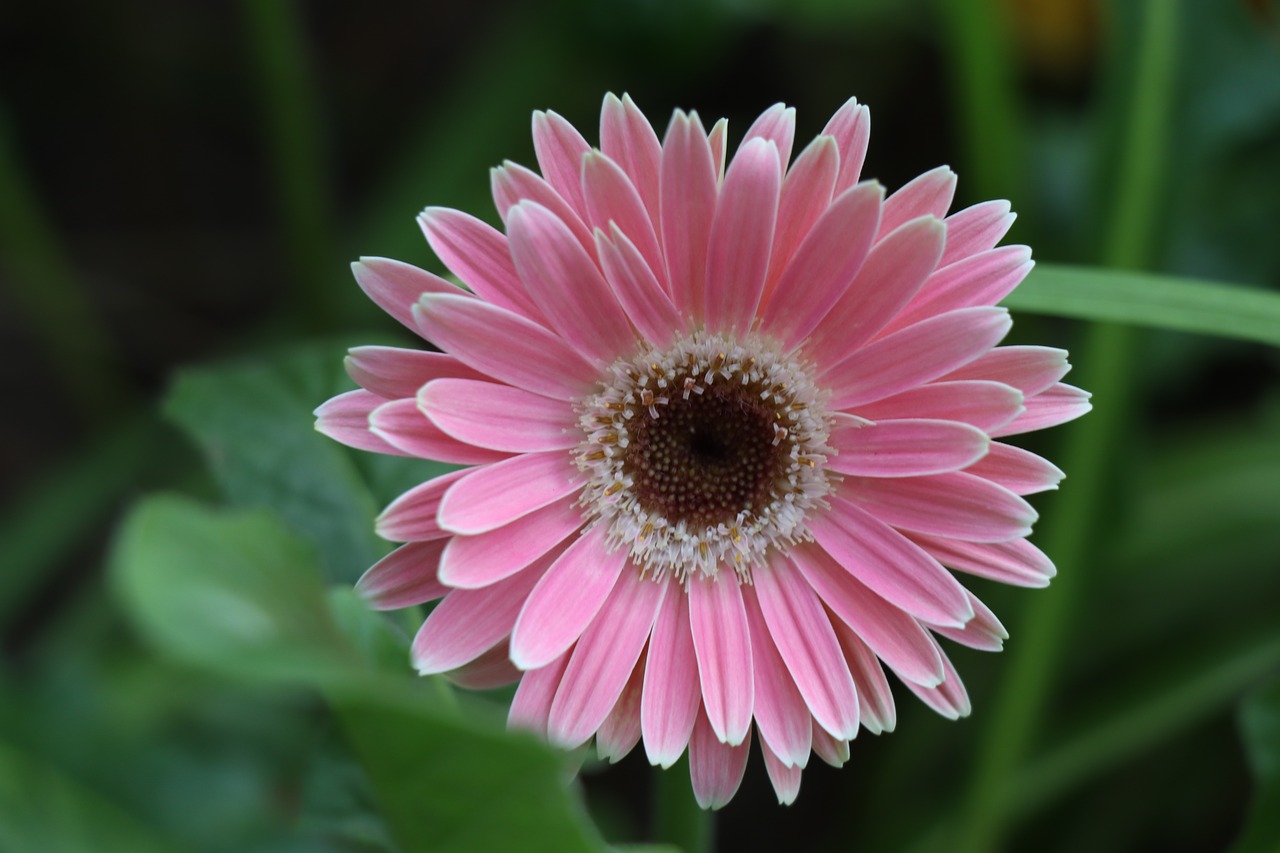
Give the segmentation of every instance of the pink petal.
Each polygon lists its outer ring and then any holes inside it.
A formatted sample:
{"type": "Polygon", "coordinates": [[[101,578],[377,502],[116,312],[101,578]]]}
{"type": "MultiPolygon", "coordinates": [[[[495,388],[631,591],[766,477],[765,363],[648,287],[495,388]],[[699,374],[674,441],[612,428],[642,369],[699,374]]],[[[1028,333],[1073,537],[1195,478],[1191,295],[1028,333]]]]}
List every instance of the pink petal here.
{"type": "Polygon", "coordinates": [[[883,398],[936,378],[973,360],[996,345],[1007,333],[1012,324],[1005,308],[975,307],[946,313],[915,324],[885,337],[866,347],[833,369],[828,370],[825,379],[830,383],[833,409],[846,409],[883,398]]]}
{"type": "Polygon", "coordinates": [[[938,686],[926,687],[909,682],[904,682],[913,693],[935,711],[948,719],[958,719],[969,715],[971,711],[971,704],[966,690],[952,663],[941,651],[944,668],[944,679],[938,686]]]}
{"type": "Polygon", "coordinates": [[[889,196],[885,201],[878,236],[884,236],[908,221],[927,215],[941,218],[945,216],[954,195],[956,184],[956,175],[948,166],[941,166],[920,175],[889,196]]]}
{"type": "Polygon", "coordinates": [[[642,687],[645,668],[645,656],[643,652],[614,707],[596,733],[596,744],[598,757],[615,764],[629,754],[641,739],[641,707],[642,687]]]}
{"type": "MultiPolygon", "coordinates": [[[[867,587],[854,575],[849,567],[840,565],[824,550],[811,545],[795,549],[792,555],[794,562],[809,583],[835,615],[864,643],[903,679],[930,685],[939,683],[943,675],[941,659],[928,633],[913,616],[886,601],[867,587]]],[[[837,623],[834,627],[839,637],[841,626],[837,623]]],[[[964,595],[967,608],[969,599],[964,595]]]]}
{"type": "Polygon", "coordinates": [[[710,150],[715,170],[717,186],[722,184],[725,176],[727,141],[727,119],[719,118],[708,133],[708,146],[710,150]]]}
{"type": "Polygon", "coordinates": [[[440,572],[441,580],[449,586],[463,588],[481,588],[492,584],[520,571],[549,552],[557,557],[561,549],[555,547],[575,534],[582,525],[581,510],[575,498],[570,496],[527,514],[502,527],[472,536],[454,536],[444,552],[440,572]]]}
{"type": "Polygon", "coordinates": [[[348,375],[366,389],[387,399],[414,397],[425,382],[446,377],[457,378],[480,379],[487,378],[450,356],[442,353],[382,346],[363,346],[350,349],[344,363],[348,375]]]}
{"type": "Polygon", "coordinates": [[[778,154],[780,177],[790,160],[795,134],[795,109],[787,107],[781,102],[769,108],[756,119],[747,131],[735,157],[735,161],[742,156],[743,148],[754,139],[761,139],[771,141],[775,144],[778,154]]]}
{"type": "Polygon", "coordinates": [[[709,578],[700,574],[691,576],[687,582],[690,624],[696,655],[706,716],[718,739],[732,745],[741,744],[750,732],[754,701],[751,644],[739,582],[730,569],[725,568],[720,575],[709,578]]]}
{"type": "Polygon", "coordinates": [[[495,645],[471,662],[447,673],[446,676],[453,684],[473,690],[490,690],[520,681],[522,673],[511,664],[509,659],[508,642],[502,641],[495,645]]]}
{"type": "Polygon", "coordinates": [[[813,750],[824,762],[833,767],[840,768],[849,760],[850,755],[849,742],[835,739],[815,722],[812,724],[813,734],[813,750]]]}
{"type": "Polygon", "coordinates": [[[1008,423],[1023,411],[1023,395],[1014,388],[997,382],[968,380],[935,382],[915,387],[883,399],[858,406],[859,415],[875,422],[918,417],[956,421],[969,424],[987,433],[998,427],[1008,423]]]}
{"type": "Polygon", "coordinates": [[[990,443],[985,433],[970,425],[954,421],[925,419],[901,419],[877,422],[867,426],[838,428],[832,432],[829,442],[839,453],[826,461],[829,469],[846,474],[873,477],[905,477],[947,472],[966,468],[984,457],[990,443]]]}
{"type": "Polygon", "coordinates": [[[858,184],[834,200],[805,237],[777,283],[777,298],[764,310],[762,328],[791,348],[800,344],[845,294],[866,260],[879,215],[882,190],[878,184],[858,184]]]}
{"type": "Polygon", "coordinates": [[[433,251],[464,284],[484,300],[505,309],[537,320],[541,315],[518,277],[509,251],[507,237],[484,222],[460,211],[439,207],[428,207],[419,215],[418,222],[433,251]]]}
{"type": "Polygon", "coordinates": [[[551,211],[571,232],[585,251],[590,252],[592,247],[592,232],[586,225],[581,213],[536,173],[510,161],[505,161],[502,166],[491,170],[491,185],[498,212],[506,223],[511,208],[523,201],[531,201],[551,211]]]}
{"type": "Polygon", "coordinates": [[[1018,389],[1024,395],[1028,397],[1041,393],[1064,377],[1070,369],[1066,350],[1039,346],[1003,346],[994,349],[945,377],[946,380],[974,379],[1000,382],[1018,389]]]}
{"type": "Polygon", "coordinates": [[[1008,633],[993,612],[970,592],[970,600],[975,612],[974,618],[962,628],[934,627],[933,630],[939,635],[976,650],[997,652],[1002,650],[1004,640],[1008,638],[1008,633]]]}
{"type": "Polygon", "coordinates": [[[533,142],[540,170],[547,181],[580,215],[586,212],[580,181],[582,159],[591,147],[576,129],[565,119],[552,111],[536,111],[533,115],[533,142]]]}
{"type": "Polygon", "coordinates": [[[381,308],[412,331],[419,333],[412,314],[412,308],[424,294],[446,294],[472,298],[455,285],[435,275],[408,264],[384,258],[365,257],[352,264],[352,270],[358,284],[368,297],[381,308]]]}
{"type": "Polygon", "coordinates": [[[667,769],[678,760],[688,744],[700,705],[700,687],[695,650],[690,629],[688,596],[678,589],[665,597],[655,622],[647,655],[641,704],[641,723],[646,754],[650,763],[667,769]]]}
{"type": "Polygon", "coordinates": [[[584,476],[569,453],[555,451],[547,453],[524,454],[496,463],[462,472],[462,476],[437,503],[440,524],[451,532],[472,535],[494,530],[577,491],[582,486],[584,476]]]}
{"type": "MultiPolygon", "coordinates": [[[[862,727],[874,734],[891,731],[896,727],[896,710],[891,690],[878,657],[844,621],[837,619],[833,624],[848,666],[857,686],[862,727]]],[[[941,678],[941,655],[935,657],[937,663],[936,678],[941,678]]]]}
{"type": "Polygon", "coordinates": [[[815,720],[837,738],[848,740],[856,736],[859,724],[856,689],[835,634],[816,594],[789,562],[757,568],[753,573],[753,581],[763,615],[775,644],[815,720]]]}
{"type": "Polygon", "coordinates": [[[949,473],[897,479],[873,478],[847,478],[841,486],[841,494],[886,524],[913,531],[970,541],[987,542],[1007,541],[1029,535],[1038,514],[1025,500],[999,485],[964,472],[949,473]]]}
{"type": "Polygon", "coordinates": [[[885,331],[894,331],[941,313],[979,305],[993,305],[1005,298],[1026,276],[1034,265],[1029,247],[1024,246],[1005,246],[969,257],[946,268],[938,268],[929,278],[912,301],[885,331]]]}
{"type": "Polygon", "coordinates": [[[509,634],[531,590],[539,579],[539,571],[531,570],[520,573],[483,589],[471,590],[451,590],[429,615],[414,639],[411,653],[415,668],[423,675],[447,672],[472,661],[509,634]]]}
{"type": "Polygon", "coordinates": [[[610,236],[606,236],[603,231],[596,231],[597,251],[607,281],[617,299],[638,331],[649,341],[658,346],[664,346],[682,329],[684,323],[667,293],[639,252],[627,237],[615,226],[611,226],[610,236]]]}
{"type": "Polygon", "coordinates": [[[574,399],[588,391],[597,377],[597,370],[559,337],[529,319],[470,297],[448,296],[426,296],[414,308],[415,321],[424,336],[472,368],[513,386],[560,400],[574,399]]]}
{"type": "Polygon", "coordinates": [[[968,473],[987,479],[1018,495],[1026,495],[1056,488],[1065,475],[1057,466],[1039,456],[1021,448],[996,442],[990,445],[990,452],[982,459],[967,469],[968,473]]]}
{"type": "Polygon", "coordinates": [[[626,172],[642,198],[652,222],[658,222],[660,214],[659,195],[662,148],[651,125],[629,95],[624,94],[621,100],[610,94],[605,97],[601,118],[600,137],[602,150],[626,172]]]}
{"type": "Polygon", "coordinates": [[[948,216],[945,222],[947,226],[946,250],[939,265],[944,267],[970,256],[993,248],[1006,233],[1016,218],[1016,214],[1011,213],[1009,201],[995,200],[977,204],[948,216]]]}
{"type": "Polygon", "coordinates": [[[638,192],[622,169],[603,153],[592,151],[583,160],[582,184],[587,206],[588,224],[597,229],[606,230],[616,227],[623,232],[639,251],[650,269],[662,271],[664,263],[654,224],[638,192]]]}
{"type": "Polygon", "coordinates": [[[535,669],[552,661],[574,644],[594,619],[627,564],[627,552],[623,549],[609,549],[606,543],[607,525],[597,525],[580,537],[555,561],[529,596],[514,627],[511,644],[512,662],[523,670],[535,669]]]}
{"type": "Polygon", "coordinates": [[[720,809],[730,801],[740,785],[744,774],[749,750],[748,730],[741,743],[730,745],[717,740],[717,735],[705,714],[698,714],[690,742],[689,751],[691,781],[696,801],[702,809],[720,809]]]}
{"type": "Polygon", "coordinates": [[[576,645],[552,706],[548,727],[548,739],[566,748],[574,748],[589,739],[603,723],[619,699],[647,641],[670,581],[657,582],[634,571],[623,574],[576,645]]]}
{"type": "Polygon", "coordinates": [[[347,446],[362,450],[395,455],[408,456],[413,455],[394,446],[371,431],[369,418],[373,411],[387,402],[385,398],[363,389],[343,393],[330,399],[315,410],[316,421],[315,430],[347,446]]]}
{"type": "Polygon", "coordinates": [[[570,657],[567,652],[546,666],[524,673],[513,698],[508,717],[509,727],[534,733],[545,739],[547,734],[548,719],[551,705],[570,657]]]}
{"type": "Polygon", "coordinates": [[[817,542],[842,566],[885,600],[913,615],[939,625],[962,625],[973,616],[963,587],[931,557],[892,528],[837,494],[830,496],[831,510],[813,519],[808,525],[817,542]]]}
{"type": "Polygon", "coordinates": [[[443,495],[458,479],[469,473],[469,468],[447,473],[419,485],[402,494],[384,509],[377,519],[375,528],[378,535],[392,541],[408,542],[442,538],[451,534],[440,528],[437,516],[443,495]]]}
{"type": "Polygon", "coordinates": [[[1050,579],[1056,575],[1056,569],[1050,560],[1035,546],[1023,538],[999,543],[974,543],[912,533],[910,538],[941,562],[953,569],[1015,586],[1038,588],[1047,586],[1050,579]]]}
{"type": "Polygon", "coordinates": [[[575,412],[569,404],[503,384],[463,379],[439,379],[424,385],[417,397],[418,408],[441,430],[467,444],[503,451],[521,453],[571,449],[580,441],[581,431],[577,429],[575,412]]]}
{"type": "Polygon", "coordinates": [[[753,140],[741,147],[728,170],[712,222],[707,251],[704,315],[709,331],[741,335],[751,327],[764,287],[777,212],[781,175],[776,148],[768,140],[753,140]]]}
{"type": "Polygon", "coordinates": [[[400,547],[381,559],[365,572],[354,588],[375,610],[390,610],[413,606],[435,600],[444,596],[450,590],[438,581],[437,574],[441,553],[447,541],[439,540],[415,542],[400,547]]]}
{"type": "Polygon", "coordinates": [[[835,141],[830,136],[818,136],[806,147],[786,175],[781,187],[778,213],[763,303],[767,304],[778,279],[802,241],[830,203],[839,165],[839,156],[835,141]]]}
{"type": "Polygon", "coordinates": [[[579,353],[587,359],[607,364],[634,346],[635,336],[625,314],[590,255],[575,241],[568,228],[549,210],[532,202],[522,202],[509,211],[508,232],[515,266],[533,298],[553,328],[579,353]]]}
{"type": "Polygon", "coordinates": [[[742,586],[743,597],[751,639],[754,693],[754,715],[761,738],[785,765],[802,767],[807,764],[812,742],[812,718],[789,670],[771,636],[752,586],[742,586]]]}
{"type": "Polygon", "coordinates": [[[378,437],[407,455],[457,464],[476,464],[496,461],[507,458],[507,454],[495,450],[478,447],[462,442],[443,432],[421,412],[416,401],[412,399],[385,402],[369,415],[370,430],[378,437]]]}
{"type": "MultiPolygon", "coordinates": [[[[831,309],[825,313],[804,345],[805,351],[825,370],[843,361],[874,336],[912,297],[932,270],[941,251],[944,232],[942,224],[934,218],[923,218],[906,224],[875,245],[852,282],[831,309]]],[[[882,190],[878,184],[869,184],[878,199],[882,190]]]]}
{"type": "Polygon", "coordinates": [[[834,190],[837,194],[858,182],[865,158],[870,132],[870,113],[867,107],[857,103],[856,99],[850,98],[833,116],[821,133],[833,137],[839,149],[840,159],[840,169],[834,190]]]}
{"type": "Polygon", "coordinates": [[[697,114],[686,115],[678,110],[673,117],[664,140],[661,173],[661,233],[667,267],[666,278],[674,304],[684,314],[701,319],[708,240],[715,211],[718,190],[710,146],[697,114]]]}
{"type": "Polygon", "coordinates": [[[768,775],[773,786],[780,805],[789,805],[793,803],[799,792],[802,772],[802,768],[798,766],[787,766],[766,744],[762,744],[762,751],[768,775]]]}
{"type": "Polygon", "coordinates": [[[1046,390],[1026,399],[1024,412],[1007,424],[991,432],[992,437],[1003,437],[1052,427],[1078,418],[1091,410],[1090,393],[1064,383],[1057,383],[1046,390]]]}

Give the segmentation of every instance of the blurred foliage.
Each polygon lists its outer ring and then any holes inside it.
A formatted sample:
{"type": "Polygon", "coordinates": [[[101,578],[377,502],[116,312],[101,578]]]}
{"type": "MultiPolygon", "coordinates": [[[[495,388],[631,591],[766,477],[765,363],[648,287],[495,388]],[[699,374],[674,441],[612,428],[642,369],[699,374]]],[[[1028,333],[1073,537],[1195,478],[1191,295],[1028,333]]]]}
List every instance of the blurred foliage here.
{"type": "Polygon", "coordinates": [[[713,834],[650,808],[687,800],[687,780],[667,774],[656,788],[640,754],[612,767],[503,731],[505,693],[470,694],[410,673],[406,647],[422,613],[372,614],[349,584],[389,547],[371,533],[379,506],[445,467],[351,452],[313,432],[310,411],[348,384],[340,368],[346,345],[404,342],[348,279],[344,262],[359,254],[392,256],[439,270],[411,220],[428,203],[460,207],[495,222],[485,171],[506,157],[533,166],[529,110],[552,107],[592,137],[602,93],[629,90],[659,128],[675,105],[731,118],[731,138],[775,99],[797,105],[802,139],[852,94],[876,115],[868,171],[892,187],[943,161],[962,175],[957,206],[1005,194],[1021,214],[1012,236],[1047,262],[1013,298],[1017,341],[1068,346],[1099,408],[1088,420],[1027,441],[1068,470],[1062,492],[1038,496],[1045,545],[1065,569],[1050,589],[1035,593],[973,583],[1011,629],[1007,656],[953,653],[974,699],[974,721],[947,724],[901,693],[897,734],[859,740],[844,771],[811,765],[796,805],[778,809],[758,760],[713,832],[720,849],[891,850],[1280,850],[1280,611],[1280,399],[1275,350],[1280,259],[1280,5],[1272,1],[889,0],[564,0],[362,8],[246,0],[235,6],[120,4],[75,17],[27,3],[0,10],[0,334],[9,345],[0,448],[10,489],[0,515],[0,850],[244,851],[583,850],[713,834]]]}

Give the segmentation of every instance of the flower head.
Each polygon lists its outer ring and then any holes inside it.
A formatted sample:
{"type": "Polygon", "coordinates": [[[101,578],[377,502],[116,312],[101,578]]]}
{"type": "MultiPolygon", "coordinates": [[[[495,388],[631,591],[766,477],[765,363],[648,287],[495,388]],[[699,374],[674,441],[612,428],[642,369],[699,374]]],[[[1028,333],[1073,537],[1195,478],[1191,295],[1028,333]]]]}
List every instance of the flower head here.
{"type": "Polygon", "coordinates": [[[946,167],[926,173],[886,198],[879,183],[859,181],[869,130],[869,111],[851,99],[791,163],[795,113],[777,105],[753,123],[726,170],[724,121],[707,133],[696,114],[675,113],[661,142],[631,99],[608,96],[602,113],[599,151],[555,113],[534,114],[533,133],[541,175],[509,162],[493,171],[492,188],[505,233],[459,211],[430,207],[419,217],[428,242],[465,288],[400,262],[365,258],[353,268],[372,300],[443,352],[365,346],[351,351],[347,370],[363,388],[338,396],[317,410],[319,430],[353,447],[469,465],[421,485],[395,500],[377,520],[381,535],[404,544],[368,571],[358,586],[375,607],[396,608],[439,600],[412,644],[415,666],[478,689],[519,680],[509,720],[570,748],[594,738],[601,754],[616,761],[642,740],[649,761],[668,767],[688,748],[694,789],[702,806],[723,806],[740,784],[753,729],[780,801],[791,802],[810,754],[841,765],[860,727],[877,734],[896,725],[885,666],[937,712],[955,718],[969,713],[968,695],[937,639],[997,650],[1006,634],[995,616],[956,580],[956,571],[1024,586],[1047,585],[1053,564],[1025,539],[1037,514],[1022,496],[1056,486],[1063,474],[1046,460],[997,439],[1063,422],[1088,411],[1087,394],[1060,382],[1069,367],[1061,349],[998,345],[1012,323],[999,302],[1033,266],[1026,246],[995,247],[1014,219],[1005,201],[980,204],[947,216],[956,178],[946,167]]]}

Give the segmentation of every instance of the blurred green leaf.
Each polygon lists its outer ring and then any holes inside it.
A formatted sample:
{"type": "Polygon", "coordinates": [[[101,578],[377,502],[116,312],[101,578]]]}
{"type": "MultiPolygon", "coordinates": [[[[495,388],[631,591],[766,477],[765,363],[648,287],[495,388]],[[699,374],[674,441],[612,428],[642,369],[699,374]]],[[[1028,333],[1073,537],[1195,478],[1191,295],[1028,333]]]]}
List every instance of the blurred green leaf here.
{"type": "Polygon", "coordinates": [[[346,349],[335,341],[295,347],[264,358],[181,371],[165,404],[165,412],[199,444],[228,500],[237,507],[272,507],[291,528],[315,544],[331,579],[350,582],[390,548],[373,534],[373,521],[378,508],[347,449],[314,431],[312,411],[328,398],[352,386],[341,374],[341,355],[346,349]]]}
{"type": "Polygon", "coordinates": [[[1013,310],[1103,322],[1109,322],[1241,339],[1280,346],[1280,294],[1234,285],[1153,274],[1039,263],[1029,276],[1003,303],[1013,310]]]}
{"type": "Polygon", "coordinates": [[[8,851],[46,851],[64,853],[159,853],[178,849],[140,821],[120,809],[103,796],[79,784],[54,767],[0,742],[0,849],[8,851]]]}
{"type": "Polygon", "coordinates": [[[1274,853],[1280,849],[1280,678],[1274,678],[1245,700],[1240,709],[1240,724],[1248,758],[1257,781],[1257,785],[1249,819],[1243,833],[1230,853],[1274,853]]]}

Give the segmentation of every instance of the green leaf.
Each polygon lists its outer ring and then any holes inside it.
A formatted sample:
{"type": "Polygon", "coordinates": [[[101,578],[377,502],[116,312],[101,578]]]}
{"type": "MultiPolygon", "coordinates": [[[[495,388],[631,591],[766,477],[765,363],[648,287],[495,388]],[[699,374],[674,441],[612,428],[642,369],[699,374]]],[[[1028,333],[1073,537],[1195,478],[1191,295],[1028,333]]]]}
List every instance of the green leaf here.
{"type": "Polygon", "coordinates": [[[1249,818],[1241,837],[1230,853],[1272,853],[1280,849],[1280,678],[1274,678],[1243,701],[1240,711],[1240,724],[1249,762],[1257,780],[1257,786],[1249,818]]]}
{"type": "Polygon", "coordinates": [[[1280,346],[1280,294],[1243,286],[1150,274],[1039,263],[1029,276],[1003,303],[1013,310],[1086,320],[1100,321],[1226,337],[1280,346]]]}
{"type": "Polygon", "coordinates": [[[147,639],[171,656],[230,674],[297,681],[327,678],[358,661],[329,615],[325,589],[313,553],[267,512],[219,513],[177,496],[158,496],[144,500],[129,514],[121,529],[112,558],[112,579],[128,613],[147,639]]]}
{"type": "Polygon", "coordinates": [[[0,831],[0,849],[18,851],[100,851],[107,853],[162,853],[179,849],[101,795],[81,785],[49,764],[29,756],[0,741],[0,831]]]}
{"type": "Polygon", "coordinates": [[[341,376],[342,345],[330,342],[293,348],[267,358],[188,370],[180,373],[165,406],[166,414],[180,425],[204,451],[216,479],[233,506],[270,507],[279,513],[287,525],[317,546],[330,579],[350,582],[389,549],[372,531],[378,508],[353,460],[351,451],[314,431],[313,409],[351,384],[341,376]]]}

